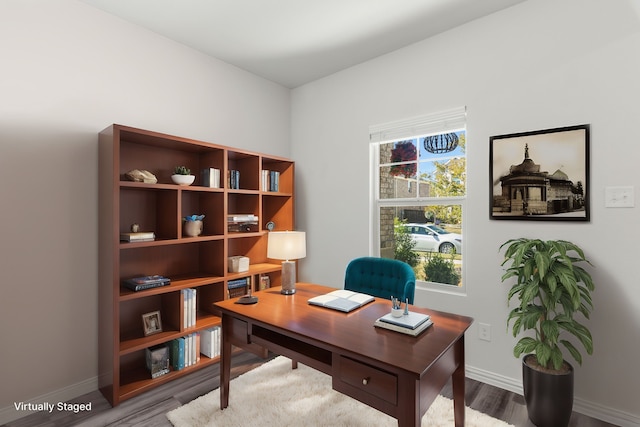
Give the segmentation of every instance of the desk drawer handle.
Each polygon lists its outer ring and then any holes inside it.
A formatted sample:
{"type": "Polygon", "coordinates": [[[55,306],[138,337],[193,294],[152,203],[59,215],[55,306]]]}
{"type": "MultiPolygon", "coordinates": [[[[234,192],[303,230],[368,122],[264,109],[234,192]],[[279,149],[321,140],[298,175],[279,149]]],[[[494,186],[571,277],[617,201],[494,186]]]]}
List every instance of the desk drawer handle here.
{"type": "Polygon", "coordinates": [[[363,377],[362,383],[363,385],[367,385],[369,383],[370,379],[369,377],[365,377],[364,379],[363,377]]]}

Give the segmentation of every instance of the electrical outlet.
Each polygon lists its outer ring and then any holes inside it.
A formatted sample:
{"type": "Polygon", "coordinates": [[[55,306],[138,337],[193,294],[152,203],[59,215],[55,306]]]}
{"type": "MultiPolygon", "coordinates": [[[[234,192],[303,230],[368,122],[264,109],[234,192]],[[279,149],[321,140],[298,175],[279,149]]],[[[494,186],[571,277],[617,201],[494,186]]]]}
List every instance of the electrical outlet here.
{"type": "Polygon", "coordinates": [[[478,334],[479,339],[487,341],[491,341],[491,325],[483,323],[479,323],[478,334]]]}

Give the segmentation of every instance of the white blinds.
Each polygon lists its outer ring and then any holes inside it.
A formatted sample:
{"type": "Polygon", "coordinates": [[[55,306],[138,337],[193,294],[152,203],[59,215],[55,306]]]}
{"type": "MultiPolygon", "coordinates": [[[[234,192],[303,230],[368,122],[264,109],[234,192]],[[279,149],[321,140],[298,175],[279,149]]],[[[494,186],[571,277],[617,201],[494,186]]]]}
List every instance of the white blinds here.
{"type": "Polygon", "coordinates": [[[387,123],[370,126],[369,130],[371,143],[375,143],[387,141],[394,141],[406,138],[440,133],[464,128],[466,121],[466,107],[460,107],[452,109],[387,123]]]}

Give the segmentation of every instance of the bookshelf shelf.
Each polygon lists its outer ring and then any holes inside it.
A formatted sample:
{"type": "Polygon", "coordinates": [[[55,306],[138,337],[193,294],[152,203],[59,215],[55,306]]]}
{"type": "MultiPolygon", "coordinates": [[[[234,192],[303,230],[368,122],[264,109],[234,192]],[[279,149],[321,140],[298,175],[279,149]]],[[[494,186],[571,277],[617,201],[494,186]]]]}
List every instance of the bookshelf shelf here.
{"type": "Polygon", "coordinates": [[[150,347],[167,344],[173,340],[219,326],[221,319],[213,303],[229,297],[228,282],[246,278],[256,292],[264,281],[279,287],[281,278],[281,264],[266,257],[267,222],[276,223],[275,230],[294,230],[294,163],[288,159],[115,124],[100,132],[99,139],[99,388],[113,406],[157,386],[218,362],[218,357],[211,358],[201,355],[198,363],[153,379],[146,367],[145,352],[150,347]],[[123,280],[148,275],[161,275],[172,279],[169,285],[137,291],[122,287],[123,280]],[[229,214],[255,215],[258,219],[257,231],[229,232],[227,223],[229,214]],[[175,185],[171,179],[174,168],[180,165],[188,167],[197,178],[191,186],[175,185]],[[156,311],[160,312],[162,331],[145,337],[142,315],[156,311]],[[185,235],[183,225],[185,216],[204,215],[202,233],[195,237],[185,235]],[[120,241],[120,233],[131,233],[135,223],[142,232],[154,232],[155,240],[126,242],[120,241]],[[227,258],[238,255],[249,257],[249,271],[229,274],[227,258]],[[134,169],[147,170],[156,176],[157,183],[134,182],[127,179],[125,174],[134,169]],[[195,324],[185,327],[186,304],[188,289],[195,289],[195,324]],[[212,181],[219,170],[219,187],[209,187],[204,174],[212,181]],[[278,179],[266,188],[265,174],[278,179]]]}

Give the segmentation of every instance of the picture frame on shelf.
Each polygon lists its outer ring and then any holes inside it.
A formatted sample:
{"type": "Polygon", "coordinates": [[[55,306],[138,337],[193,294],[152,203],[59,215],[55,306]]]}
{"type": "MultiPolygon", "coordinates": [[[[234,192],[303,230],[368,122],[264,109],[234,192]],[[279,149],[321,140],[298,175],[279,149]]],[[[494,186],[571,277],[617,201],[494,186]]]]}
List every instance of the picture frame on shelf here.
{"type": "Polygon", "coordinates": [[[490,181],[490,219],[499,220],[590,221],[589,157],[589,124],[580,125],[494,136],[490,137],[489,175],[490,181]]]}
{"type": "Polygon", "coordinates": [[[144,335],[147,336],[162,332],[162,328],[161,317],[160,311],[154,311],[142,315],[144,335]]]}
{"type": "Polygon", "coordinates": [[[266,275],[260,275],[259,280],[259,290],[265,290],[270,288],[271,287],[270,282],[270,278],[269,276],[265,274],[266,275]]]}

